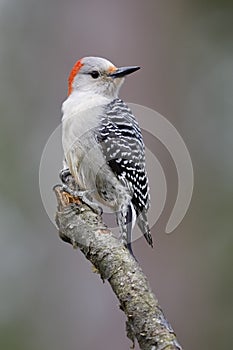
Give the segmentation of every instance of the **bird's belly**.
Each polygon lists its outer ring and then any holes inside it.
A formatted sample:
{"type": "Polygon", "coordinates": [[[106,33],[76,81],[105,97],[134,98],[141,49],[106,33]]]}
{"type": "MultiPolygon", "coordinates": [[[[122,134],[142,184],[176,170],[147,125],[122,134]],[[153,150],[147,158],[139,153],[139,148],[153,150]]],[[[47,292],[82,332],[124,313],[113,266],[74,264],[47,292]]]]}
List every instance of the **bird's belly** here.
{"type": "Polygon", "coordinates": [[[114,210],[119,210],[121,203],[126,201],[130,196],[126,187],[121,184],[107,164],[105,159],[103,156],[98,144],[94,146],[87,153],[77,146],[72,149],[67,155],[67,161],[69,168],[81,190],[87,190],[91,191],[90,194],[95,200],[114,210]]]}
{"type": "Polygon", "coordinates": [[[101,115],[102,107],[99,106],[82,112],[79,111],[77,114],[69,117],[64,116],[62,123],[62,132],[63,130],[62,140],[65,158],[71,173],[75,179],[80,189],[93,191],[92,196],[98,201],[114,209],[119,208],[121,201],[122,203],[129,194],[127,188],[122,185],[110,168],[107,163],[100,145],[96,140],[95,129],[98,125],[98,119],[96,116],[101,115]]]}
{"type": "Polygon", "coordinates": [[[73,175],[80,188],[94,190],[96,187],[96,178],[100,171],[101,171],[101,167],[105,165],[105,160],[101,152],[97,143],[89,145],[91,146],[83,148],[83,144],[76,142],[71,149],[67,152],[66,157],[67,163],[72,175],[73,175]]]}

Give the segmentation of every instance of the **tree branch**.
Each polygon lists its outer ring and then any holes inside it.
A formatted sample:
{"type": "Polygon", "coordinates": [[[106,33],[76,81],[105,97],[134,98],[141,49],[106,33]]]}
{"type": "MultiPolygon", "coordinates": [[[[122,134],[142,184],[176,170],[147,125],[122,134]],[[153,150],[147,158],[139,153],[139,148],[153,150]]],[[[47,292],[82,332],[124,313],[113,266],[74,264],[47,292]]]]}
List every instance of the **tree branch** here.
{"type": "Polygon", "coordinates": [[[74,247],[79,247],[82,252],[86,257],[96,268],[99,272],[103,280],[108,280],[120,303],[120,307],[127,316],[126,327],[128,338],[134,343],[136,337],[141,350],[181,350],[181,346],[179,345],[174,332],[162,311],[155,296],[150,288],[149,284],[139,265],[132,257],[124,246],[111,232],[102,221],[101,217],[79,199],[77,200],[64,192],[61,186],[56,186],[54,189],[57,199],[58,205],[56,216],[56,222],[58,226],[61,239],[69,243],[74,247]]]}

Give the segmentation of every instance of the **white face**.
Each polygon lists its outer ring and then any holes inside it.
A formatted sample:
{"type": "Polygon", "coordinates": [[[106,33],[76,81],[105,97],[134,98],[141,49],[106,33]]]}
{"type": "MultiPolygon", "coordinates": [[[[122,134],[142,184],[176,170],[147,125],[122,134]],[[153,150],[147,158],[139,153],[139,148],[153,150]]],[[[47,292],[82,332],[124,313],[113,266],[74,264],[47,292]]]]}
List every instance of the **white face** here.
{"type": "Polygon", "coordinates": [[[72,84],[73,91],[84,92],[89,92],[98,94],[103,95],[107,97],[117,97],[119,90],[121,86],[124,81],[124,77],[120,77],[114,78],[109,75],[118,69],[109,61],[105,59],[96,57],[86,57],[81,60],[81,67],[78,72],[73,81],[72,84]]]}

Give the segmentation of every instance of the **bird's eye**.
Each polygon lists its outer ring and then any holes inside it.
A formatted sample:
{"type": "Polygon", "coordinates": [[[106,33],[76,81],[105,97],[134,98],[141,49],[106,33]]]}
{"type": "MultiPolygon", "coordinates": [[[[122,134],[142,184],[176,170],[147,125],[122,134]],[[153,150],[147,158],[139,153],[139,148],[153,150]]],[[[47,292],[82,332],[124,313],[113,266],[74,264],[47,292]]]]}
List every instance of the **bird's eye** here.
{"type": "Polygon", "coordinates": [[[101,74],[97,71],[95,70],[91,72],[90,75],[91,75],[93,79],[97,79],[100,75],[101,74]]]}

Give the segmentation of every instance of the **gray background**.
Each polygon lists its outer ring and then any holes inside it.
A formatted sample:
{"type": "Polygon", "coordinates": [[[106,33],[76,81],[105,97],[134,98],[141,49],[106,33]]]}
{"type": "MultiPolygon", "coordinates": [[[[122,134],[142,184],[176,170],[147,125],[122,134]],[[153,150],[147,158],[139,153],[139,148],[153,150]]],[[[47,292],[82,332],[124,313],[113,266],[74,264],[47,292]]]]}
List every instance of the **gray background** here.
{"type": "Polygon", "coordinates": [[[1,155],[0,192],[0,348],[9,350],[50,349],[129,349],[130,343],[125,335],[124,314],[119,310],[117,300],[107,284],[102,284],[99,276],[92,273],[91,267],[79,252],[73,250],[58,239],[57,231],[48,218],[41,202],[38,181],[38,172],[41,154],[47,139],[60,122],[60,109],[62,101],[66,98],[68,73],[75,61],[81,57],[88,55],[104,56],[118,65],[141,65],[142,69],[127,80],[121,91],[121,95],[125,100],[153,108],[170,120],[182,136],[190,152],[194,166],[195,186],[192,202],[186,217],[173,234],[168,236],[157,228],[153,233],[156,248],[150,249],[142,238],[134,243],[134,250],[168,318],[176,331],[179,340],[185,349],[208,349],[231,348],[233,344],[232,333],[233,316],[232,285],[233,242],[232,233],[232,183],[233,173],[232,150],[232,128],[233,48],[232,44],[233,24],[233,7],[226,1],[199,1],[163,0],[73,1],[0,0],[0,107],[1,117],[0,140],[1,155]]]}

